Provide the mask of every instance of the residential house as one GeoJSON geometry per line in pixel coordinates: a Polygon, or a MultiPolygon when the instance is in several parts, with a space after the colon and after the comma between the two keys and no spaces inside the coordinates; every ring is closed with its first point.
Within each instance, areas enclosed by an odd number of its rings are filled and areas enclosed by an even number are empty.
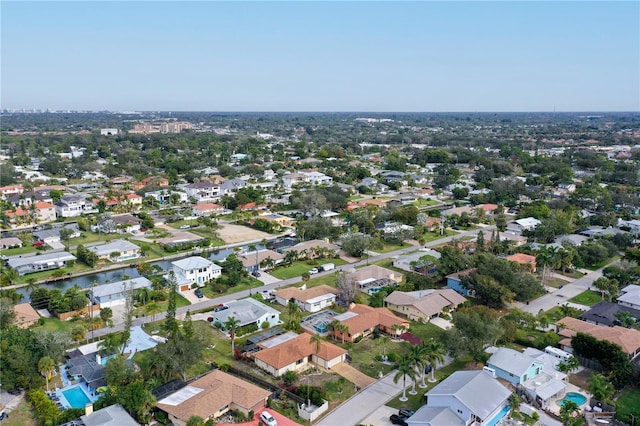
{"type": "Polygon", "coordinates": [[[76,257],[67,252],[55,252],[32,256],[14,256],[8,259],[7,263],[9,267],[17,271],[21,275],[55,269],[64,267],[68,262],[76,259],[76,257]]]}
{"type": "Polygon", "coordinates": [[[138,218],[130,214],[122,214],[120,215],[113,215],[100,220],[94,225],[91,228],[93,232],[102,233],[117,233],[121,234],[128,233],[135,233],[140,231],[142,221],[138,218]]]}
{"type": "Polygon", "coordinates": [[[72,426],[76,425],[89,426],[139,426],[139,423],[126,411],[122,405],[118,404],[111,405],[96,411],[93,411],[93,404],[89,404],[85,409],[85,414],[74,420],[62,426],[72,426]]]}
{"type": "Polygon", "coordinates": [[[536,261],[536,257],[522,253],[516,253],[509,256],[505,257],[505,260],[512,262],[517,263],[521,268],[533,273],[536,272],[536,268],[537,266],[536,261]]]}
{"type": "Polygon", "coordinates": [[[310,184],[314,186],[327,185],[333,185],[333,178],[324,174],[320,172],[314,171],[309,172],[303,172],[293,173],[287,174],[282,177],[283,185],[287,191],[290,191],[294,185],[303,184],[310,184]]]}
{"type": "Polygon", "coordinates": [[[169,181],[167,178],[155,176],[146,177],[140,181],[133,183],[133,187],[134,191],[140,190],[148,186],[163,187],[169,187],[169,181]]]}
{"type": "Polygon", "coordinates": [[[280,377],[288,371],[303,371],[307,369],[312,365],[315,365],[325,369],[330,369],[334,366],[345,361],[346,357],[347,351],[331,343],[325,341],[321,341],[318,349],[315,343],[311,341],[312,336],[307,333],[302,333],[283,342],[282,336],[277,336],[271,339],[258,343],[258,346],[265,348],[254,354],[254,360],[256,365],[275,377],[280,377]]]}
{"type": "MultiPolygon", "coordinates": [[[[640,310],[621,303],[619,298],[618,303],[614,303],[605,301],[601,301],[591,306],[587,311],[580,314],[579,319],[597,325],[607,326],[622,325],[618,317],[621,312],[625,312],[629,314],[638,321],[640,321],[640,310]]],[[[636,295],[635,301],[640,303],[640,298],[636,295]]]]}
{"type": "Polygon", "coordinates": [[[95,352],[86,354],[79,349],[75,349],[66,354],[67,362],[66,372],[73,382],[78,381],[85,384],[90,391],[94,392],[99,388],[107,385],[105,378],[106,363],[102,364],[102,357],[99,352],[95,352]]]}
{"type": "Polygon", "coordinates": [[[247,186],[248,176],[246,180],[240,178],[230,179],[221,183],[220,189],[222,195],[227,194],[234,193],[243,188],[247,186]]]}
{"type": "Polygon", "coordinates": [[[113,263],[115,263],[137,258],[141,256],[140,247],[126,240],[121,239],[117,239],[103,245],[92,246],[87,248],[97,255],[99,259],[107,259],[113,263]]]}
{"type": "Polygon", "coordinates": [[[21,304],[14,305],[13,309],[15,314],[13,324],[19,328],[26,328],[30,326],[38,323],[40,317],[36,310],[28,303],[19,303],[21,304]]]}
{"type": "Polygon", "coordinates": [[[100,308],[111,307],[125,304],[127,296],[133,292],[135,293],[138,289],[143,288],[152,289],[153,283],[145,277],[139,277],[126,280],[109,283],[97,286],[90,289],[89,294],[90,300],[95,304],[100,305],[100,308]]]}
{"type": "Polygon", "coordinates": [[[583,235],[575,234],[569,234],[567,235],[562,235],[555,238],[554,242],[560,244],[568,244],[575,247],[580,246],[584,243],[588,241],[588,237],[583,235]]]}
{"type": "Polygon", "coordinates": [[[543,370],[543,363],[534,359],[533,358],[515,350],[508,348],[498,348],[492,355],[487,362],[487,366],[494,370],[496,376],[510,383],[515,386],[522,385],[528,380],[539,375],[543,370]]]}
{"type": "Polygon", "coordinates": [[[461,206],[459,207],[455,207],[443,210],[442,209],[441,216],[443,217],[452,216],[457,215],[455,216],[460,216],[464,213],[468,214],[469,215],[474,215],[476,211],[474,207],[472,206],[461,206]]]}
{"type": "Polygon", "coordinates": [[[443,289],[439,290],[424,290],[409,292],[394,291],[384,299],[384,306],[392,311],[402,315],[413,321],[423,320],[427,322],[432,318],[436,317],[445,312],[450,312],[454,310],[460,305],[467,301],[463,296],[451,289],[443,289]]]}
{"type": "Polygon", "coordinates": [[[71,231],[68,238],[78,238],[81,234],[80,230],[76,224],[65,225],[63,228],[57,228],[47,229],[39,231],[33,232],[32,235],[40,242],[42,242],[54,248],[64,248],[60,243],[61,241],[61,237],[60,233],[61,229],[67,229],[71,231]]]}
{"type": "Polygon", "coordinates": [[[282,227],[291,228],[295,222],[293,218],[275,213],[266,212],[259,215],[259,218],[275,223],[282,227]]]}
{"type": "Polygon", "coordinates": [[[58,217],[68,218],[69,217],[76,217],[85,214],[97,213],[98,211],[95,207],[92,200],[88,195],[80,193],[75,194],[65,194],[59,201],[55,203],[55,210],[58,217]]]}
{"type": "Polygon", "coordinates": [[[470,292],[462,283],[462,278],[468,275],[477,271],[476,267],[454,273],[446,276],[447,280],[447,288],[454,290],[458,293],[464,296],[469,296],[473,297],[475,295],[473,291],[470,292]]]}
{"type": "Polygon", "coordinates": [[[514,247],[518,247],[523,245],[527,243],[527,238],[522,236],[521,235],[509,232],[499,232],[499,233],[498,237],[500,242],[507,241],[509,241],[514,247]]]}
{"type": "Polygon", "coordinates": [[[629,232],[635,236],[639,236],[640,234],[640,220],[637,219],[627,220],[618,219],[618,227],[624,227],[629,229],[629,232]]]}
{"type": "Polygon", "coordinates": [[[171,190],[161,190],[146,192],[144,194],[145,198],[150,197],[162,204],[171,202],[171,197],[174,196],[180,204],[188,202],[189,197],[186,192],[171,190]]]}
{"type": "Polygon", "coordinates": [[[53,203],[53,199],[50,194],[50,190],[34,190],[33,191],[25,192],[18,194],[8,194],[6,197],[6,201],[11,204],[15,206],[25,207],[38,202],[53,203]]]}
{"type": "Polygon", "coordinates": [[[482,424],[495,424],[506,415],[509,410],[508,399],[512,392],[492,376],[490,372],[479,370],[472,371],[456,371],[426,393],[427,403],[406,421],[409,426],[430,425],[464,426],[482,424]]]}
{"type": "Polygon", "coordinates": [[[216,312],[209,313],[213,318],[212,325],[219,324],[223,326],[230,317],[234,317],[239,323],[240,327],[252,324],[256,324],[260,328],[265,322],[272,326],[280,323],[279,311],[272,308],[251,298],[233,301],[224,304],[229,308],[216,312]]]}
{"type": "Polygon", "coordinates": [[[291,251],[295,251],[303,258],[307,256],[312,257],[316,257],[316,253],[320,250],[324,249],[325,250],[334,253],[336,253],[341,249],[336,245],[324,240],[315,239],[304,242],[302,242],[285,249],[285,252],[291,251]]]}
{"type": "Polygon", "coordinates": [[[21,185],[6,185],[8,186],[4,186],[0,187],[0,199],[1,199],[5,200],[8,195],[18,194],[22,194],[24,191],[24,187],[21,185]]]}
{"type": "Polygon", "coordinates": [[[620,294],[617,298],[618,305],[620,305],[638,310],[640,310],[640,286],[631,284],[627,286],[620,290],[620,294]]]}
{"type": "Polygon", "coordinates": [[[507,229],[511,232],[517,234],[522,234],[523,231],[530,231],[534,229],[538,225],[541,223],[539,220],[532,217],[528,217],[526,218],[518,219],[507,224],[507,229]]]}
{"type": "Polygon", "coordinates": [[[441,256],[439,252],[430,249],[426,249],[404,255],[401,255],[393,259],[393,267],[409,272],[414,272],[430,262],[434,262],[429,258],[440,259],[441,256]]]}
{"type": "Polygon", "coordinates": [[[409,328],[409,321],[398,317],[385,308],[375,308],[359,304],[352,304],[347,312],[334,317],[334,319],[347,326],[348,330],[346,335],[335,329],[330,332],[335,339],[343,339],[350,342],[355,342],[373,333],[376,329],[380,331],[396,337],[409,328]]]}
{"type": "Polygon", "coordinates": [[[336,288],[325,285],[321,285],[312,288],[304,289],[293,287],[278,289],[273,292],[276,302],[286,307],[290,300],[294,300],[297,305],[305,312],[317,312],[335,304],[337,296],[339,292],[336,288]]]}
{"type": "Polygon", "coordinates": [[[0,249],[4,250],[14,248],[18,248],[23,246],[22,240],[16,237],[6,237],[4,238],[0,238],[0,249]]]}
{"type": "Polygon", "coordinates": [[[251,412],[258,412],[264,408],[271,392],[220,370],[214,370],[190,383],[186,386],[159,400],[156,404],[157,408],[167,413],[170,421],[173,425],[185,426],[191,416],[198,416],[205,421],[212,420],[214,421],[232,409],[247,415],[251,412]]]}
{"type": "Polygon", "coordinates": [[[236,256],[242,263],[244,267],[247,271],[250,271],[270,269],[284,261],[285,257],[284,255],[275,251],[267,249],[262,249],[255,251],[242,253],[236,256]]]}
{"type": "Polygon", "coordinates": [[[224,212],[224,207],[220,205],[213,203],[201,203],[203,204],[198,204],[192,207],[192,215],[200,217],[208,217],[216,214],[220,214],[224,212]]]}
{"type": "Polygon", "coordinates": [[[36,202],[24,207],[17,207],[15,211],[7,210],[4,212],[10,223],[17,224],[45,223],[55,221],[56,217],[55,208],[53,204],[46,202],[36,202]]]}
{"type": "Polygon", "coordinates": [[[377,265],[369,265],[351,272],[348,274],[348,278],[356,282],[357,289],[362,292],[371,295],[385,287],[395,286],[402,282],[403,275],[399,273],[377,265]]]}
{"type": "Polygon", "coordinates": [[[622,348],[622,351],[628,355],[630,359],[635,359],[640,353],[640,331],[619,326],[608,327],[596,325],[571,317],[564,317],[555,324],[562,339],[559,343],[560,348],[566,352],[573,353],[571,346],[571,338],[578,333],[588,334],[598,340],[605,340],[618,345],[622,348]]]}
{"type": "MultiPolygon", "coordinates": [[[[191,256],[186,258],[171,262],[172,267],[172,271],[177,281],[178,291],[183,292],[190,290],[192,284],[196,284],[198,287],[202,287],[209,281],[220,277],[222,272],[222,267],[216,264],[211,261],[200,256],[191,256]]],[[[165,275],[166,280],[170,275],[165,275]]]]}
{"type": "Polygon", "coordinates": [[[197,202],[203,202],[214,201],[218,199],[223,195],[222,193],[220,184],[207,181],[203,181],[185,185],[183,188],[189,197],[193,197],[197,202]]]}

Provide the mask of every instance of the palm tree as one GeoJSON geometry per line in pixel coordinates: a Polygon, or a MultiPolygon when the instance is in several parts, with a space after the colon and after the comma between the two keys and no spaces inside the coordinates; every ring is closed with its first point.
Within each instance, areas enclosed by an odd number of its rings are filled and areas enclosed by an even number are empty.
{"type": "Polygon", "coordinates": [[[580,412],[580,408],[576,402],[568,400],[564,400],[560,409],[560,417],[563,425],[569,425],[571,421],[575,414],[580,412]]]}
{"type": "Polygon", "coordinates": [[[403,395],[399,399],[400,401],[405,402],[409,399],[406,396],[406,378],[407,376],[415,381],[415,373],[411,359],[408,355],[402,355],[399,360],[397,365],[397,369],[396,373],[393,378],[394,383],[398,383],[401,377],[403,381],[403,395]]]}
{"type": "Polygon", "coordinates": [[[118,334],[108,333],[103,340],[99,342],[98,347],[99,349],[103,349],[103,354],[108,356],[118,351],[121,343],[120,341],[120,337],[118,334]]]}
{"type": "Polygon", "coordinates": [[[6,268],[3,268],[3,280],[6,281],[7,285],[12,285],[18,279],[19,275],[18,271],[14,269],[8,267],[4,267],[6,268]]]}
{"type": "Polygon", "coordinates": [[[44,356],[46,357],[41,358],[38,364],[38,369],[41,375],[45,377],[46,381],[46,385],[47,393],[49,390],[48,383],[55,369],[55,363],[53,359],[48,356],[44,356]]]}
{"type": "Polygon", "coordinates": [[[567,359],[559,363],[558,364],[556,368],[560,371],[568,375],[570,375],[573,371],[578,369],[580,365],[578,359],[573,356],[571,356],[567,359]]]}
{"type": "MultiPolygon", "coordinates": [[[[426,347],[422,345],[416,345],[410,347],[409,356],[415,370],[417,374],[419,373],[422,378],[424,384],[424,375],[425,361],[426,347]]],[[[416,383],[416,379],[414,379],[412,389],[409,393],[412,395],[418,394],[415,388],[416,383]]]]}
{"type": "Polygon", "coordinates": [[[378,345],[381,347],[382,351],[381,355],[384,362],[385,360],[386,362],[386,348],[388,344],[391,340],[389,336],[380,336],[378,339],[378,345]]]}
{"type": "Polygon", "coordinates": [[[240,323],[240,321],[234,318],[236,317],[232,316],[227,319],[227,320],[224,324],[225,329],[229,331],[229,333],[232,345],[232,356],[236,355],[235,354],[235,334],[236,330],[240,323]]]}
{"type": "Polygon", "coordinates": [[[336,340],[336,336],[334,332],[339,331],[339,325],[342,323],[338,320],[333,319],[327,326],[327,331],[332,333],[334,340],[336,340]]]}
{"type": "Polygon", "coordinates": [[[145,306],[150,297],[150,292],[149,288],[146,287],[142,287],[136,290],[136,297],[137,301],[142,303],[144,307],[145,306]]]}
{"type": "Polygon", "coordinates": [[[26,290],[29,295],[37,288],[37,281],[34,277],[30,277],[27,279],[27,283],[26,290]]]}
{"type": "Polygon", "coordinates": [[[595,400],[603,402],[609,402],[615,393],[615,389],[611,382],[609,381],[607,377],[601,374],[593,374],[589,379],[587,388],[592,395],[595,400]]]}
{"type": "Polygon", "coordinates": [[[310,343],[314,344],[315,353],[316,357],[316,369],[319,373],[319,367],[318,369],[319,361],[318,355],[321,348],[322,342],[322,336],[318,333],[317,333],[310,338],[310,343]]]}
{"type": "Polygon", "coordinates": [[[403,325],[399,324],[393,324],[391,328],[393,331],[393,336],[394,338],[398,338],[398,335],[403,333],[402,332],[406,329],[405,328],[403,325]]]}
{"type": "Polygon", "coordinates": [[[556,247],[551,247],[545,246],[540,249],[536,255],[536,259],[537,265],[542,265],[543,267],[542,278],[541,280],[544,286],[545,283],[546,273],[549,266],[553,267],[558,261],[558,251],[556,247]]]}
{"type": "Polygon", "coordinates": [[[436,382],[435,375],[436,363],[438,362],[442,363],[446,354],[445,350],[441,343],[433,339],[432,339],[427,343],[425,345],[425,357],[431,365],[431,369],[432,377],[427,380],[431,383],[436,382]]]}
{"type": "Polygon", "coordinates": [[[345,333],[349,334],[349,328],[346,324],[342,323],[340,323],[337,329],[341,334],[342,344],[344,344],[344,337],[345,333]]]}

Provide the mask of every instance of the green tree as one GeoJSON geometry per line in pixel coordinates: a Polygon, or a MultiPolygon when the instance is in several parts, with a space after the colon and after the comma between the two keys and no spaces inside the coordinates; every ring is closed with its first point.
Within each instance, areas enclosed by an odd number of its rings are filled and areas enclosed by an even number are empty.
{"type": "Polygon", "coordinates": [[[560,409],[560,416],[561,420],[564,425],[569,425],[571,421],[580,411],[580,407],[574,401],[564,400],[564,401],[560,409]]]}
{"type": "Polygon", "coordinates": [[[615,388],[608,378],[602,374],[592,374],[588,381],[587,389],[588,389],[596,400],[601,402],[610,403],[612,398],[615,394],[615,388]]]}
{"type": "Polygon", "coordinates": [[[235,339],[237,327],[240,325],[240,321],[235,318],[234,316],[230,316],[224,324],[224,328],[229,331],[229,335],[231,340],[232,348],[232,356],[235,356],[235,339]]]}
{"type": "Polygon", "coordinates": [[[109,333],[98,343],[98,348],[103,350],[103,355],[109,356],[117,352],[120,347],[121,343],[121,337],[117,334],[109,333]]]}
{"type": "Polygon", "coordinates": [[[515,412],[518,412],[523,401],[523,398],[515,392],[509,396],[508,400],[508,404],[511,410],[510,415],[515,412]]]}
{"type": "Polygon", "coordinates": [[[310,339],[310,343],[314,345],[315,354],[316,358],[316,371],[319,371],[319,366],[318,368],[319,360],[318,355],[320,351],[322,344],[323,339],[321,335],[319,333],[313,334],[310,339]]]}
{"type": "Polygon", "coordinates": [[[55,363],[53,359],[48,356],[44,356],[46,357],[41,358],[38,364],[38,369],[41,375],[45,377],[46,383],[46,387],[48,393],[49,389],[48,383],[55,369],[55,363]]]}
{"type": "Polygon", "coordinates": [[[167,313],[165,318],[164,327],[170,336],[176,335],[178,331],[178,324],[176,319],[177,297],[177,289],[178,283],[175,275],[172,270],[168,275],[167,284],[169,291],[169,296],[168,300],[167,313]]]}
{"type": "Polygon", "coordinates": [[[573,356],[570,356],[569,358],[565,360],[558,363],[556,367],[558,370],[568,375],[570,375],[573,371],[577,370],[580,366],[578,359],[573,356]]]}
{"type": "Polygon", "coordinates": [[[74,341],[79,342],[85,339],[86,330],[84,326],[79,324],[75,326],[74,326],[71,331],[71,335],[74,341]]]}
{"type": "MultiPolygon", "coordinates": [[[[436,381],[435,377],[436,363],[440,362],[440,363],[444,362],[444,356],[446,355],[446,351],[443,345],[439,342],[432,338],[427,342],[423,344],[425,348],[425,352],[424,356],[427,361],[431,366],[431,378],[427,380],[432,383],[436,381]]],[[[424,384],[424,375],[422,384],[424,384]]]]}
{"type": "Polygon", "coordinates": [[[100,309],[100,317],[102,321],[106,324],[111,324],[112,322],[113,312],[111,308],[109,307],[105,307],[100,309]]]}
{"type": "Polygon", "coordinates": [[[205,426],[205,423],[203,418],[199,416],[195,415],[192,415],[188,420],[186,424],[186,426],[205,426]]]}
{"type": "Polygon", "coordinates": [[[446,345],[448,352],[457,358],[462,354],[469,353],[475,361],[482,361],[485,348],[494,345],[502,335],[504,331],[499,320],[499,313],[489,308],[482,306],[475,306],[473,307],[461,309],[453,313],[453,321],[454,327],[446,332],[446,345]]]}
{"type": "Polygon", "coordinates": [[[409,377],[410,379],[415,381],[415,375],[414,366],[410,356],[406,354],[403,354],[398,361],[396,368],[396,372],[393,378],[394,383],[398,383],[401,378],[403,381],[403,393],[401,398],[400,396],[400,401],[405,402],[409,399],[406,396],[406,378],[409,377]]]}
{"type": "Polygon", "coordinates": [[[619,285],[617,280],[604,277],[601,277],[593,282],[593,286],[600,290],[603,300],[606,293],[607,301],[611,302],[613,298],[617,296],[620,290],[619,285]]]}

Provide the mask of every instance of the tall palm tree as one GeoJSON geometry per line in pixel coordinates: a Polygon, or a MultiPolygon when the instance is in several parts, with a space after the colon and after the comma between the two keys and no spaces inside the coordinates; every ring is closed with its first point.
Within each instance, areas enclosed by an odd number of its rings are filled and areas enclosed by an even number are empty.
{"type": "Polygon", "coordinates": [[[46,385],[47,393],[49,390],[48,383],[55,369],[55,363],[53,359],[48,356],[44,356],[46,357],[41,358],[38,364],[38,369],[41,375],[45,377],[46,381],[46,385]]]}
{"type": "Polygon", "coordinates": [[[318,355],[321,348],[322,342],[323,341],[322,336],[318,333],[317,333],[310,338],[310,343],[314,344],[314,348],[316,357],[316,371],[320,372],[319,371],[318,364],[319,366],[319,359],[318,355]]]}
{"type": "Polygon", "coordinates": [[[117,334],[109,333],[103,337],[105,338],[98,344],[98,349],[103,349],[103,354],[108,356],[118,351],[121,343],[120,340],[120,336],[117,334]]]}
{"type": "Polygon", "coordinates": [[[393,378],[394,383],[398,383],[401,377],[403,381],[403,392],[402,397],[399,398],[400,401],[404,402],[408,400],[406,396],[406,380],[407,376],[415,381],[415,373],[411,359],[408,355],[402,355],[399,360],[397,364],[397,370],[393,378]]]}
{"type": "Polygon", "coordinates": [[[381,355],[383,359],[383,361],[386,361],[386,348],[390,341],[391,340],[389,336],[381,336],[377,339],[378,341],[378,345],[381,347],[382,351],[381,355]]]}
{"type": "MultiPolygon", "coordinates": [[[[415,345],[410,347],[409,356],[413,365],[414,369],[423,379],[424,384],[424,371],[426,362],[425,361],[426,347],[422,345],[415,345]]],[[[409,393],[412,395],[418,394],[415,388],[416,383],[416,379],[414,377],[412,389],[409,393]]]]}
{"type": "Polygon", "coordinates": [[[405,327],[403,325],[399,324],[393,324],[391,328],[393,331],[393,336],[394,338],[398,338],[399,334],[403,334],[402,333],[405,329],[405,327]]]}
{"type": "MultiPolygon", "coordinates": [[[[446,351],[441,343],[431,338],[424,346],[426,347],[425,352],[425,357],[427,361],[431,364],[431,370],[432,376],[428,381],[432,383],[436,381],[435,376],[436,362],[444,362],[444,356],[446,355],[446,351]]],[[[421,385],[421,387],[427,387],[422,385],[421,385]]]]}
{"type": "Polygon", "coordinates": [[[341,323],[339,320],[335,320],[334,318],[327,326],[327,331],[331,333],[334,339],[335,340],[336,340],[336,336],[335,332],[339,332],[339,327],[341,323]]]}
{"type": "Polygon", "coordinates": [[[237,327],[240,325],[240,321],[235,318],[236,317],[230,316],[224,324],[225,329],[229,331],[229,333],[232,345],[232,356],[236,355],[235,354],[235,335],[237,327]]]}

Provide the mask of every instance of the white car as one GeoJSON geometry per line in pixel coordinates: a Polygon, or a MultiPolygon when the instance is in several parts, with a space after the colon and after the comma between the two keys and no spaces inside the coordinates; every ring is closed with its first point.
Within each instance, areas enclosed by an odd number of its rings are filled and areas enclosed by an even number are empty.
{"type": "Polygon", "coordinates": [[[270,426],[277,426],[277,422],[275,418],[267,411],[263,411],[260,415],[260,419],[265,425],[270,426]]]}
{"type": "Polygon", "coordinates": [[[307,272],[312,275],[312,274],[316,274],[320,272],[319,271],[317,268],[313,268],[307,272]]]}

